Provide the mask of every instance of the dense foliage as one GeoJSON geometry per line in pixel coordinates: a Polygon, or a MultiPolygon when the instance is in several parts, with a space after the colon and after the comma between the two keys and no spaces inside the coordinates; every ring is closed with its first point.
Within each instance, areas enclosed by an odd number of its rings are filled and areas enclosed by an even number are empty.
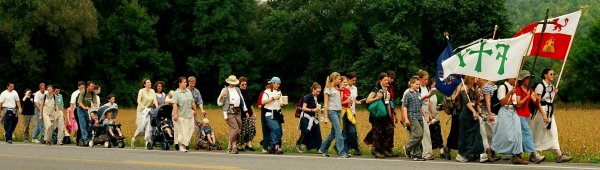
{"type": "MultiPolygon", "coordinates": [[[[388,70],[396,70],[397,78],[394,84],[397,89],[405,89],[406,80],[420,68],[433,74],[437,57],[445,46],[443,32],[449,32],[454,46],[459,46],[480,38],[490,38],[495,24],[500,26],[496,38],[511,37],[515,30],[529,22],[542,19],[546,8],[552,8],[551,15],[561,15],[579,9],[579,4],[590,2],[589,13],[597,13],[598,3],[594,1],[530,1],[478,0],[285,0],[262,1],[248,0],[183,0],[171,1],[149,0],[119,0],[115,1],[93,0],[0,0],[0,83],[15,82],[18,90],[23,91],[25,87],[34,88],[41,82],[63,85],[64,95],[70,94],[79,80],[95,80],[102,88],[102,95],[115,94],[121,106],[134,106],[135,96],[143,78],[166,81],[170,89],[173,80],[180,76],[198,76],[198,86],[206,101],[211,102],[229,74],[248,77],[250,87],[255,92],[262,88],[268,78],[278,75],[283,81],[282,90],[293,98],[308,92],[309,85],[316,80],[323,85],[327,75],[334,71],[345,73],[352,71],[359,73],[359,90],[363,96],[374,83],[378,73],[388,70]]],[[[575,72],[592,71],[569,78],[568,89],[579,95],[600,90],[590,86],[585,92],[569,83],[581,79],[598,81],[592,77],[599,69],[591,62],[589,67],[573,70],[586,58],[597,57],[598,38],[592,38],[599,26],[589,28],[592,20],[590,14],[583,15],[576,41],[578,48],[571,53],[573,60],[568,68],[575,72]]],[[[599,100],[599,97],[563,98],[569,100],[599,100]]]]}

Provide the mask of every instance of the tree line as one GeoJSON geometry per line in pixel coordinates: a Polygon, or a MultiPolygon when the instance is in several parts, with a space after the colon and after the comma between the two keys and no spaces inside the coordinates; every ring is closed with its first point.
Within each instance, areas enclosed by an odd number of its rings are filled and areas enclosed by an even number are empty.
{"type": "MultiPolygon", "coordinates": [[[[516,12],[529,13],[524,9],[511,8],[517,3],[500,0],[433,0],[425,1],[403,0],[274,0],[270,1],[240,0],[182,0],[172,1],[150,0],[119,0],[115,1],[93,0],[0,0],[0,69],[0,83],[15,82],[20,92],[26,87],[35,89],[40,82],[61,85],[67,95],[76,88],[76,82],[82,80],[93,80],[102,87],[103,95],[111,93],[117,96],[117,100],[121,106],[135,106],[135,96],[143,78],[166,81],[169,87],[178,76],[197,76],[199,88],[207,101],[212,101],[228,75],[246,76],[249,80],[249,88],[254,91],[261,90],[269,77],[278,76],[282,78],[282,90],[290,96],[299,96],[309,92],[308,88],[312,82],[317,81],[323,84],[330,72],[356,72],[359,76],[358,86],[365,95],[376,80],[376,74],[388,70],[394,70],[398,75],[394,85],[399,89],[405,89],[407,79],[419,69],[424,69],[433,74],[436,68],[435,61],[445,46],[444,32],[449,32],[455,47],[480,38],[490,38],[495,24],[501,28],[496,34],[497,39],[510,37],[523,23],[514,17],[516,12]]],[[[570,54],[574,58],[588,58],[598,54],[576,50],[570,54]]],[[[566,101],[600,100],[596,98],[560,98],[566,101]]],[[[584,47],[582,38],[577,34],[576,44],[584,47]]],[[[539,15],[535,12],[528,21],[539,20],[539,15]]],[[[572,4],[565,12],[577,10],[572,4]]],[[[589,20],[589,14],[584,14],[583,19],[589,20]]],[[[578,78],[588,78],[581,74],[578,78]]]]}

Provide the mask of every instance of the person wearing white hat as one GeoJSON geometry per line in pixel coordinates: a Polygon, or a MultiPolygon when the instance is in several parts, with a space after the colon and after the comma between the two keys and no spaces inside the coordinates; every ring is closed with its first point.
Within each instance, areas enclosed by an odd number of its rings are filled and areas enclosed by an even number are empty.
{"type": "Polygon", "coordinates": [[[235,87],[240,83],[239,82],[235,75],[231,75],[224,81],[229,85],[222,89],[219,96],[217,100],[217,104],[223,108],[223,114],[227,124],[229,128],[229,140],[228,149],[229,153],[234,154],[238,154],[238,145],[237,145],[241,130],[242,123],[241,118],[241,113],[248,110],[244,103],[244,99],[239,88],[235,87]]]}

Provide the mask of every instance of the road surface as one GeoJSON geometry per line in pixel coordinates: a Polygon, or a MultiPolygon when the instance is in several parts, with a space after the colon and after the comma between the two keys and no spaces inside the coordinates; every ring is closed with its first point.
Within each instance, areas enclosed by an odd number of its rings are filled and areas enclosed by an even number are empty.
{"type": "Polygon", "coordinates": [[[454,170],[475,169],[479,170],[506,169],[538,169],[542,170],[565,169],[600,169],[600,165],[563,163],[559,164],[550,162],[534,165],[512,165],[507,160],[494,163],[459,163],[454,161],[442,160],[437,159],[432,161],[416,162],[403,157],[392,159],[377,159],[366,157],[356,157],[345,159],[332,157],[328,158],[313,154],[296,154],[274,155],[263,154],[256,152],[233,155],[220,151],[192,151],[185,153],[170,151],[121,148],[96,148],[78,147],[73,145],[65,146],[47,146],[39,144],[27,144],[21,143],[7,144],[3,142],[0,145],[0,169],[6,170],[19,169],[41,169],[45,170],[62,169],[179,169],[272,169],[276,170],[287,169],[325,169],[329,170],[342,169],[371,169],[375,170],[390,169],[433,169],[454,170]]]}

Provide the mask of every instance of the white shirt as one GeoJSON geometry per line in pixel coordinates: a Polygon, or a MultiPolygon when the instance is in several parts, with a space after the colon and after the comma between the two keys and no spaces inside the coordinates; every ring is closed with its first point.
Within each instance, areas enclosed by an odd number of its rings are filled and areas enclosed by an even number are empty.
{"type": "Polygon", "coordinates": [[[546,92],[545,92],[544,96],[542,96],[541,100],[550,103],[552,103],[552,96],[553,98],[556,94],[555,93],[555,89],[554,85],[550,83],[549,85],[546,81],[547,80],[543,80],[542,83],[543,84],[538,84],[535,89],[535,93],[541,95],[544,89],[544,87],[542,87],[542,85],[546,87],[545,88],[546,92]]]}
{"type": "MultiPolygon", "coordinates": [[[[503,83],[505,84],[507,88],[503,87],[502,85],[498,87],[497,96],[500,101],[504,98],[505,98],[506,94],[507,94],[507,90],[510,91],[514,88],[511,84],[506,81],[503,83]]],[[[516,94],[513,94],[513,96],[511,96],[513,101],[513,105],[516,105],[516,94]]]]}
{"type": "MultiPolygon", "coordinates": [[[[429,95],[430,92],[428,88],[426,87],[420,86],[422,87],[418,87],[420,88],[420,93],[421,97],[423,97],[429,95]]],[[[422,100],[422,105],[424,106],[428,106],[429,102],[429,98],[425,99],[422,100]]]]}
{"type": "Polygon", "coordinates": [[[118,109],[118,105],[115,103],[111,104],[110,102],[108,103],[107,103],[103,106],[106,106],[113,107],[118,109]]]}
{"type": "Polygon", "coordinates": [[[72,104],[76,106],[77,106],[77,105],[76,101],[80,93],[80,90],[77,90],[73,92],[70,99],[70,104],[72,104]]]}
{"type": "Polygon", "coordinates": [[[98,95],[96,95],[96,101],[98,101],[97,105],[98,104],[101,103],[100,96],[98,95]]]}
{"type": "MultiPolygon", "coordinates": [[[[266,104],[263,103],[263,107],[266,109],[271,110],[280,110],[281,108],[281,100],[275,100],[266,104]]],[[[265,90],[261,100],[266,100],[272,98],[272,97],[281,96],[281,91],[271,91],[270,89],[266,89],[268,90],[265,90]]]]}
{"type": "Polygon", "coordinates": [[[36,103],[40,106],[42,105],[42,101],[45,99],[43,99],[45,95],[46,93],[47,95],[47,91],[44,91],[44,93],[42,93],[39,91],[37,91],[34,95],[34,103],[36,103]]]}
{"type": "Polygon", "coordinates": [[[355,102],[356,102],[357,95],[358,97],[357,87],[353,85],[348,89],[350,89],[350,93],[351,93],[350,97],[352,101],[351,105],[350,103],[351,109],[353,114],[356,115],[356,111],[355,110],[356,106],[355,102]]]}
{"type": "Polygon", "coordinates": [[[19,97],[17,92],[14,90],[13,90],[10,92],[9,93],[7,89],[0,94],[0,103],[2,103],[2,107],[5,108],[9,108],[13,109],[16,108],[16,101],[19,101],[19,97]]]}

